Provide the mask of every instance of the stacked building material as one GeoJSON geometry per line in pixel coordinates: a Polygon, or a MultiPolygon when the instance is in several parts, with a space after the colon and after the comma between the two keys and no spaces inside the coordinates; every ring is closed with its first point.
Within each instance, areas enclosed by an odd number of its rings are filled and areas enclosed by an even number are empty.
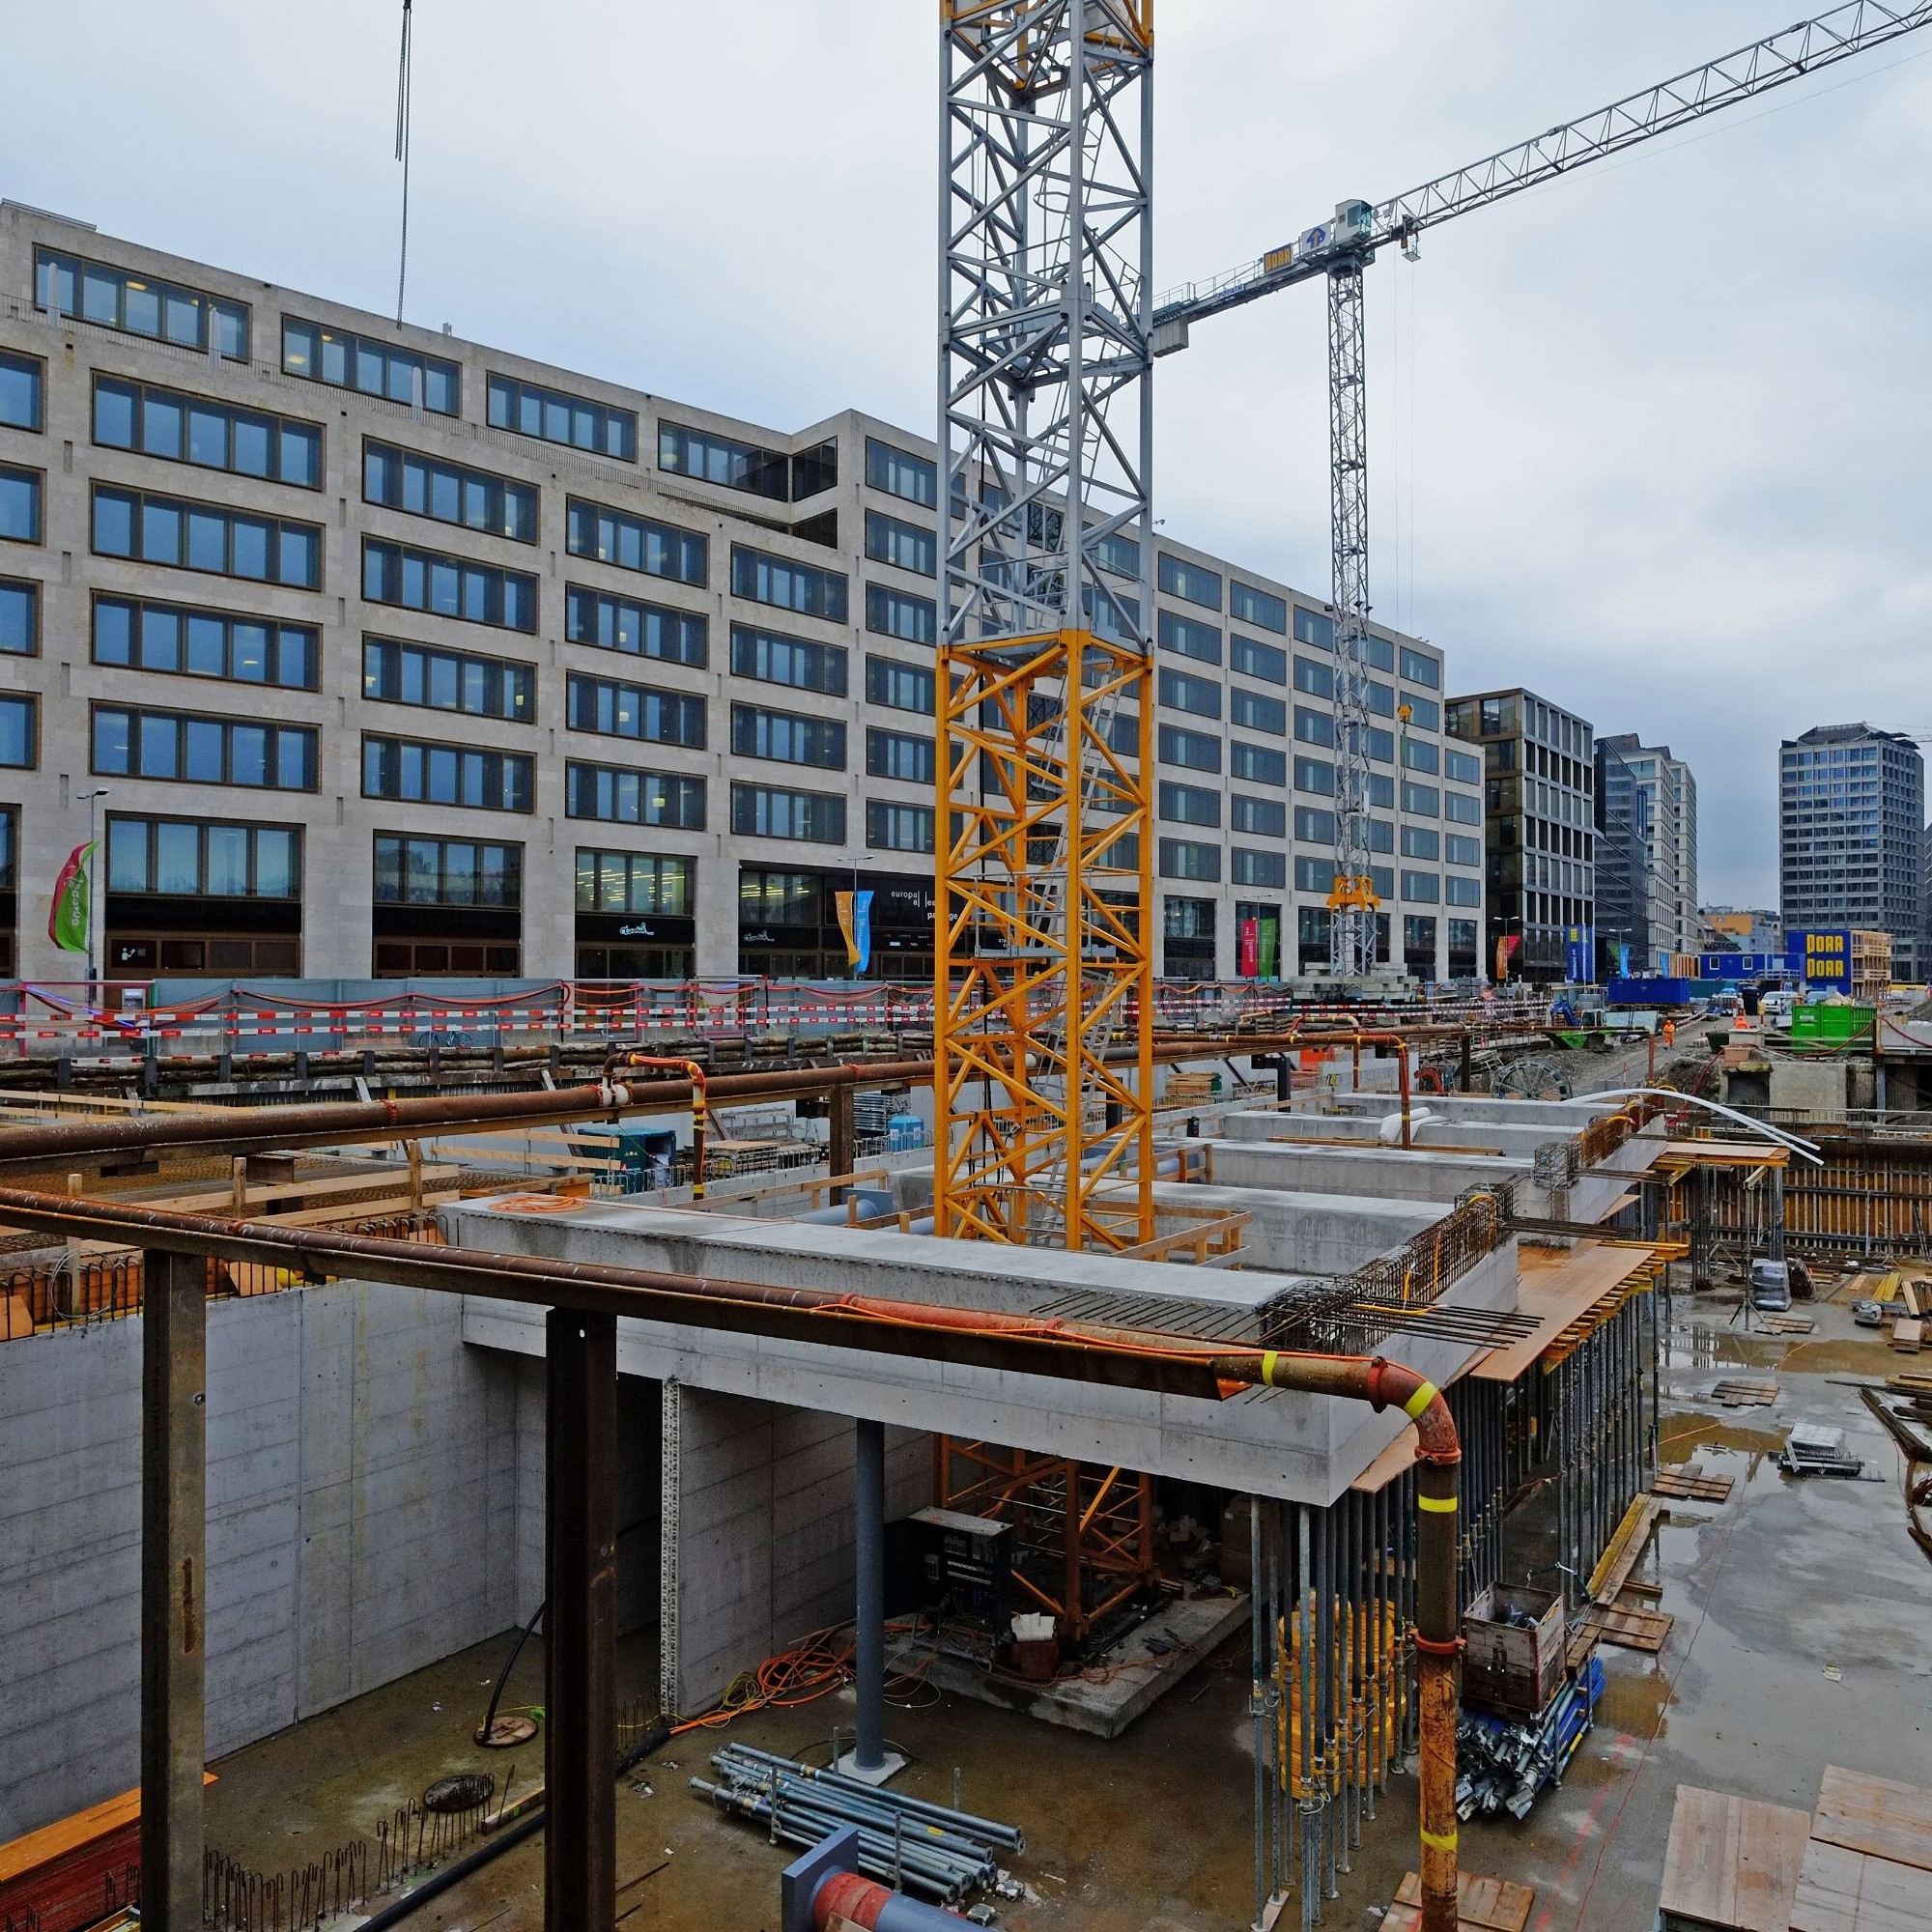
{"type": "Polygon", "coordinates": [[[1858,1478],[1863,1471],[1863,1460],[1847,1453],[1845,1429],[1832,1426],[1801,1423],[1792,1426],[1784,1448],[1777,1458],[1778,1465],[1787,1473],[1797,1476],[1819,1474],[1858,1478]]]}
{"type": "Polygon", "coordinates": [[[1024,1850],[1021,1830],[732,1742],[711,1756],[718,1782],[693,1776],[691,1787],[727,1811],[766,1824],[773,1841],[810,1848],[847,1826],[858,1830],[858,1870],[864,1875],[950,1904],[999,1880],[999,1856],[1024,1850]]]}
{"type": "Polygon", "coordinates": [[[1459,1722],[1457,1809],[1463,1819],[1507,1811],[1520,1820],[1527,1815],[1541,1790],[1557,1783],[1594,1720],[1594,1712],[1605,1683],[1602,1661],[1592,1654],[1572,1681],[1565,1684],[1540,1714],[1524,1719],[1477,1710],[1466,1711],[1459,1722]]]}

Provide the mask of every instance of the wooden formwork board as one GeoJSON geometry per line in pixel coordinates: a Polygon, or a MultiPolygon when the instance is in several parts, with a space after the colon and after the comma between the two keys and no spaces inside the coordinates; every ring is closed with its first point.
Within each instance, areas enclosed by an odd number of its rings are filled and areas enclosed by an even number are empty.
{"type": "Polygon", "coordinates": [[[1662,1498],[1720,1503],[1728,1499],[1734,1484],[1732,1476],[1705,1476],[1699,1463],[1692,1463],[1678,1466],[1663,1466],[1657,1471],[1650,1486],[1650,1493],[1662,1498]]]}
{"type": "MultiPolygon", "coordinates": [[[[1533,1889],[1510,1881],[1465,1872],[1458,1872],[1458,1923],[1463,1932],[1524,1932],[1537,1896],[1533,1889]]],[[[1413,1872],[1406,1873],[1383,1921],[1384,1932],[1419,1932],[1421,1896],[1419,1876],[1413,1872]]]]}
{"type": "Polygon", "coordinates": [[[1581,1620],[1584,1626],[1595,1631],[1600,1641],[1653,1654],[1661,1650],[1675,1620],[1671,1613],[1618,1604],[1592,1604],[1585,1608],[1581,1620]]]}
{"type": "Polygon", "coordinates": [[[1677,1788],[1660,1895],[1658,1923],[1668,1932],[1787,1932],[1811,1825],[1804,1812],[1680,1783],[1677,1788]]]}
{"type": "MultiPolygon", "coordinates": [[[[1932,1872],[1932,1790],[1828,1765],[1823,1776],[1810,1834],[1823,1841],[1932,1872]]],[[[1924,1881],[1927,1901],[1932,1901],[1932,1877],[1924,1881]]]]}

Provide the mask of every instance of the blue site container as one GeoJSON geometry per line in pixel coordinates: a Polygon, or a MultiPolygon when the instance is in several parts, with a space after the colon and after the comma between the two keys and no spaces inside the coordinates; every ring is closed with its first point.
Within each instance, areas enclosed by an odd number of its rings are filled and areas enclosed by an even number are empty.
{"type": "Polygon", "coordinates": [[[1605,990],[1605,1003],[1611,1007],[1674,1007],[1690,1005],[1693,995],[1690,981],[1680,977],[1612,978],[1605,990]]]}

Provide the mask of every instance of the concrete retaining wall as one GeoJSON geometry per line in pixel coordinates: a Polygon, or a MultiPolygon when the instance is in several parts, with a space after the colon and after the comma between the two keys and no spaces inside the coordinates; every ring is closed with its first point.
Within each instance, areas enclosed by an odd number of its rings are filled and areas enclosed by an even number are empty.
{"type": "MultiPolygon", "coordinates": [[[[544,1539],[542,1366],[464,1347],[460,1299],[386,1286],[342,1284],[210,1306],[208,1409],[208,1707],[210,1754],[214,1757],[521,1622],[541,1599],[544,1539]]],[[[137,1319],[0,1344],[0,1841],[138,1782],[139,1404],[142,1322],[137,1319]]],[[[620,1509],[656,1511],[656,1392],[635,1383],[620,1392],[620,1509]]],[[[622,1609],[635,1619],[655,1614],[656,1536],[648,1530],[624,1556],[622,1609]]]]}

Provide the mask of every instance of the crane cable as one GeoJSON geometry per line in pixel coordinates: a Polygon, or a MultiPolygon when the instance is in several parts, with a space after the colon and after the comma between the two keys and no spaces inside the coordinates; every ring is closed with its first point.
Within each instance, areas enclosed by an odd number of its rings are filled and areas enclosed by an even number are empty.
{"type": "Polygon", "coordinates": [[[402,318],[407,263],[409,195],[412,0],[403,0],[397,97],[396,130],[394,156],[403,166],[402,196],[396,320],[400,325],[402,318]]]}

